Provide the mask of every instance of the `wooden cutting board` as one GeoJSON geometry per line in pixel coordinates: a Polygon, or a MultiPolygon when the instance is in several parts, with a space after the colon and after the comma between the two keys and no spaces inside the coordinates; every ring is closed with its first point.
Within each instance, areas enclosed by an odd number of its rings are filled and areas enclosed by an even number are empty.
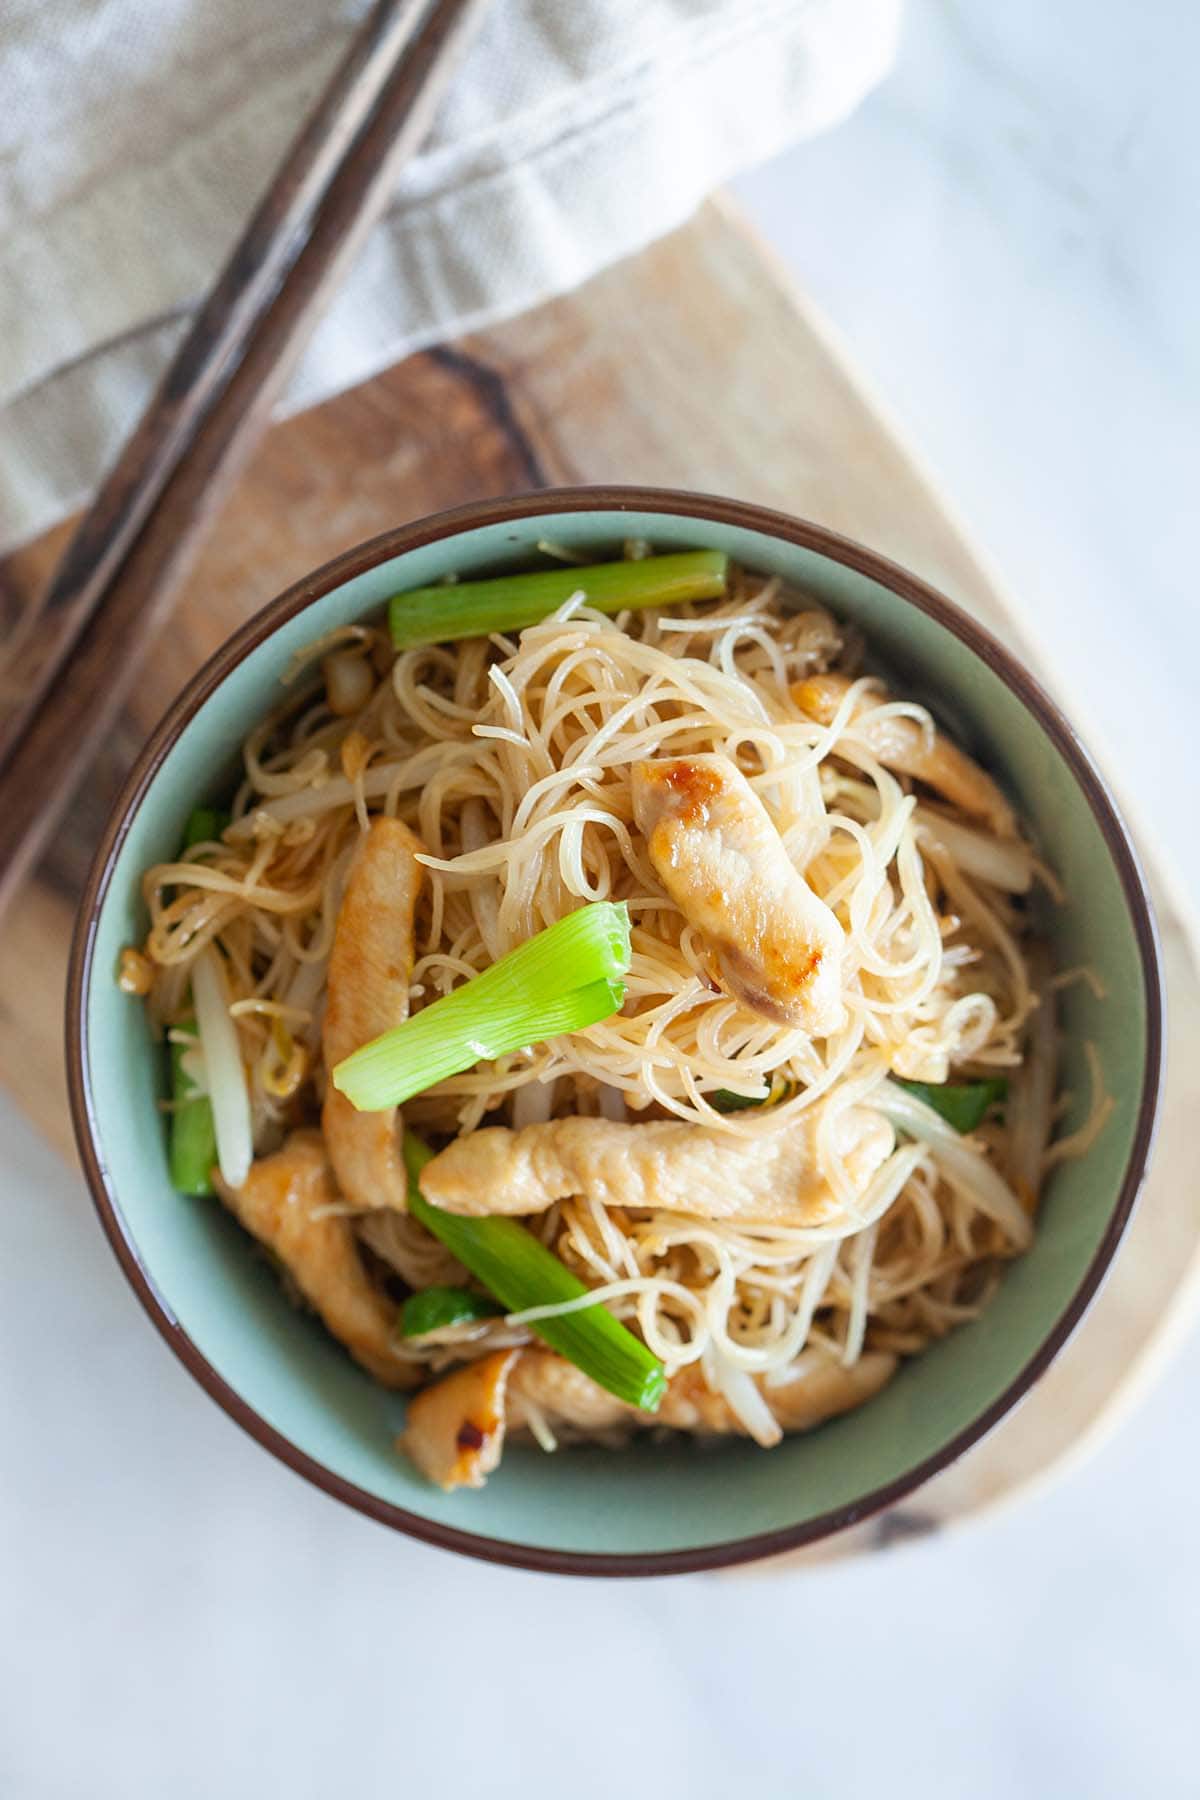
{"type": "MultiPolygon", "coordinates": [[[[388,526],[469,499],[546,485],[617,481],[708,489],[796,512],[860,539],[925,576],[1020,650],[1019,607],[1003,596],[894,432],[879,416],[821,325],[727,202],[714,202],[672,237],[517,321],[414,356],[360,387],[273,429],[224,515],[104,757],[75,803],[55,848],[11,913],[0,941],[0,1077],[36,1124],[70,1157],[60,1027],[69,931],[89,858],[119,779],[149,729],[193,670],[248,614],[309,569],[388,526]]],[[[1191,947],[1152,867],[1171,996],[1170,1077],[1154,1172],[1113,1275],[1076,1337],[1035,1392],[982,1444],[896,1510],[799,1559],[878,1546],[943,1526],[1017,1493],[1096,1439],[1130,1402],[1189,1318],[1200,1267],[1200,1197],[1188,1136],[1200,1104],[1200,991],[1191,947]]],[[[66,540],[67,525],[0,563],[0,630],[40,585],[66,540]]]]}

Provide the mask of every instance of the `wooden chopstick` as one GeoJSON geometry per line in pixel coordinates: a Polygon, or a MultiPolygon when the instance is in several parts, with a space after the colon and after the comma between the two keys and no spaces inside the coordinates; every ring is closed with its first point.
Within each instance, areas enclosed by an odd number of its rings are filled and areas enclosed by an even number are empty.
{"type": "Polygon", "coordinates": [[[307,340],[392,190],[399,169],[417,147],[488,0],[381,0],[284,163],[143,418],[80,527],[37,612],[34,636],[44,627],[48,642],[39,652],[19,645],[34,697],[21,707],[24,729],[8,733],[8,753],[0,772],[0,913],[45,844],[121,708],[148,645],[161,625],[214,517],[248,459],[307,340]]]}
{"type": "Polygon", "coordinates": [[[0,680],[0,766],[23,733],[186,448],[204,412],[230,373],[240,345],[262,314],[301,248],[314,211],[346,150],[379,98],[381,87],[421,19],[420,7],[384,0],[372,12],[315,109],[297,136],[141,419],[100,488],[38,604],[27,611],[5,647],[0,680]]]}

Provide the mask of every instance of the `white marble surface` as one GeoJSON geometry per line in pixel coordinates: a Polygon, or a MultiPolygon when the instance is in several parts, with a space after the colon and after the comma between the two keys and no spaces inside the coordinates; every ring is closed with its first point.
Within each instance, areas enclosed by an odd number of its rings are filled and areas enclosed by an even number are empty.
{"type": "MultiPolygon", "coordinates": [[[[1194,1342],[1119,1438],[1055,1488],[964,1534],[813,1574],[606,1584],[569,1583],[480,1568],[396,1539],[313,1492],[241,1435],[173,1362],[131,1300],[80,1188],[0,1101],[0,1795],[5,1800],[209,1800],[210,1796],[572,1795],[657,1791],[694,1797],[888,1794],[932,1800],[1192,1795],[1196,1790],[1192,1721],[1200,1632],[1194,1493],[1200,1465],[1190,1425],[1200,1361],[1194,1342]]],[[[914,4],[897,77],[846,129],[747,178],[741,193],[827,312],[1030,609],[1148,821],[1194,881],[1198,855],[1176,823],[1195,790],[1185,743],[1200,627],[1178,556],[1196,469],[1195,231],[1197,127],[1189,88],[1200,43],[1190,2],[914,4]]]]}
{"type": "Polygon", "coordinates": [[[1195,537],[1200,518],[1200,335],[1195,324],[1200,257],[1200,137],[1192,81],[1200,59],[1200,11],[1191,0],[1040,1],[911,0],[899,69],[847,126],[759,170],[738,184],[742,200],[847,341],[851,354],[995,563],[1145,832],[1166,849],[1194,918],[1200,918],[1200,841],[1193,829],[1197,789],[1191,738],[1200,637],[1195,537]]]}
{"type": "Polygon", "coordinates": [[[1194,1795],[1194,1689],[1200,1646],[1192,1425],[1200,1346],[1193,1346],[1140,1413],[1090,1465],[1006,1515],[953,1536],[817,1572],[610,1583],[573,1582],[482,1567],[396,1538],[311,1490],[234,1428],[172,1359],[133,1303],[78,1184],[11,1114],[3,1116],[6,1201],[0,1209],[0,1785],[5,1800],[258,1800],[388,1800],[421,1794],[605,1800],[615,1792],[720,1800],[889,1794],[897,1800],[1117,1800],[1194,1795]]]}

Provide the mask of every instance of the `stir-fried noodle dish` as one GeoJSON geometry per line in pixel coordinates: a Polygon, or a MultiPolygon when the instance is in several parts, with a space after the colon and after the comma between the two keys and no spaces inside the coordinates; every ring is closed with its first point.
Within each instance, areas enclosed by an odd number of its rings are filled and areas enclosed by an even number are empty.
{"type": "Polygon", "coordinates": [[[442,1487],[480,1486],[513,1435],[549,1450],[586,1439],[622,1447],[639,1430],[748,1436],[765,1448],[871,1399],[909,1358],[985,1307],[1006,1262],[1030,1245],[1046,1172],[1102,1130],[1108,1104],[1097,1080],[1087,1124],[1063,1137],[1054,1012],[1055,975],[1036,926],[1057,885],[996,782],[904,691],[872,672],[871,645],[804,597],[704,549],[661,556],[634,542],[620,560],[584,568],[546,544],[540,571],[399,594],[386,615],[330,633],[284,674],[278,706],[246,738],[238,791],[192,813],[175,859],[145,873],[148,936],[122,956],[120,984],[143,999],[170,1055],[166,1117],[172,1182],[183,1195],[216,1195],[275,1264],[285,1287],[380,1384],[411,1392],[401,1449],[442,1487]]]}

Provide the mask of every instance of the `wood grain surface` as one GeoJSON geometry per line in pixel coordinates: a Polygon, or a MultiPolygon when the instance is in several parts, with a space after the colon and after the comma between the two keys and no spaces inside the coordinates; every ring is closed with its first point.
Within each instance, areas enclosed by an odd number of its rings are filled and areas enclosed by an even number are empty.
{"type": "MultiPolygon", "coordinates": [[[[1016,650],[1024,647],[1017,617],[908,453],[849,372],[845,359],[728,205],[715,202],[669,239],[517,321],[425,353],[270,432],[222,514],[170,627],[160,638],[62,832],[10,914],[0,941],[0,1077],[37,1125],[70,1155],[59,1027],[68,934],[76,897],[117,780],[166,704],[209,652],[255,608],[326,558],[394,523],[461,501],[548,484],[614,480],[706,489],[782,507],[843,531],[908,565],[974,612],[1016,650]]],[[[1192,949],[1153,871],[1170,993],[1170,1078],[1154,1171],[1112,1277],[1075,1338],[1033,1394],[981,1445],[893,1513],[846,1533],[827,1549],[800,1553],[802,1561],[905,1541],[1014,1496],[1090,1443],[1127,1406],[1191,1315],[1200,1266],[1200,1190],[1193,1177],[1192,1121],[1200,1107],[1200,991],[1192,949]]],[[[0,564],[0,610],[18,607],[52,566],[70,529],[65,526],[0,564]]]]}

